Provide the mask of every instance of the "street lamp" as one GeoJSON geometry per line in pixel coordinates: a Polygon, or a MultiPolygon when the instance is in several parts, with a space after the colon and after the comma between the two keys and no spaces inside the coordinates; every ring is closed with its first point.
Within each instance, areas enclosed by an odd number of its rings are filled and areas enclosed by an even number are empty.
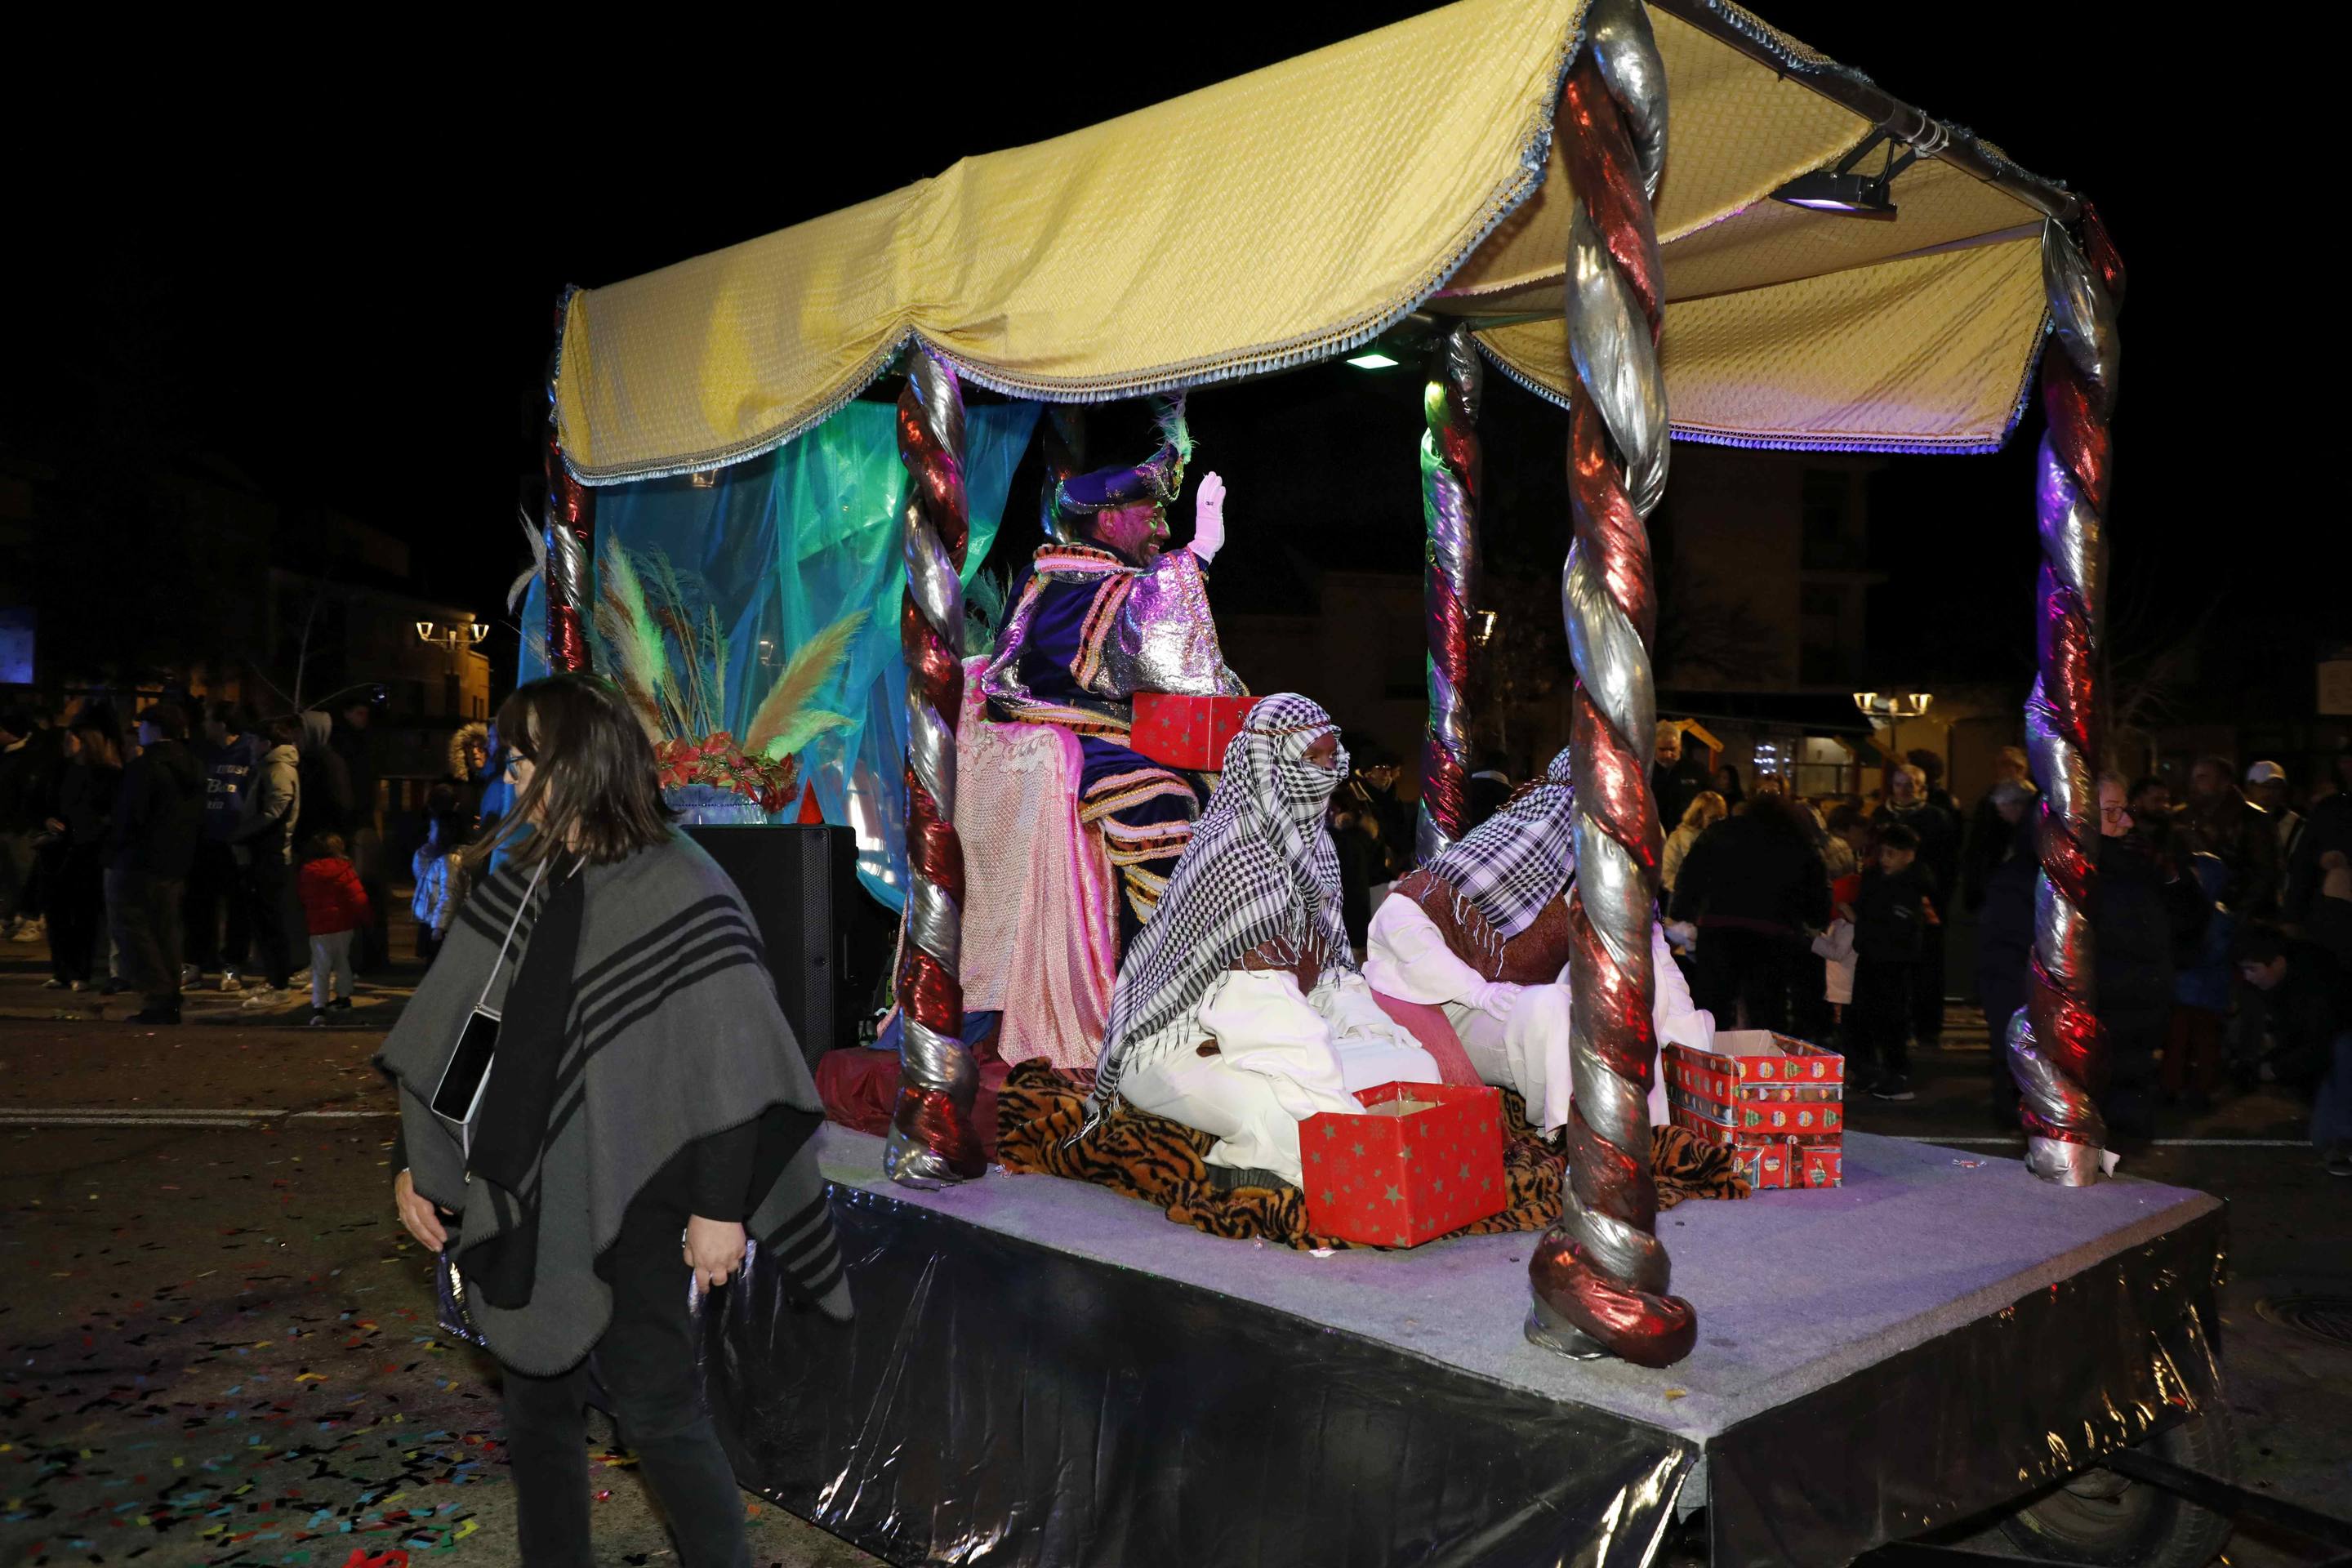
{"type": "Polygon", "coordinates": [[[449,656],[447,701],[452,716],[461,720],[465,718],[460,667],[462,652],[480,643],[488,630],[487,623],[471,620],[446,626],[429,620],[418,620],[413,623],[421,642],[442,649],[449,656]]]}
{"type": "Polygon", "coordinates": [[[430,620],[419,620],[413,624],[421,641],[453,650],[479,643],[487,634],[488,623],[467,622],[444,627],[430,620]]]}
{"type": "Polygon", "coordinates": [[[1924,716],[1933,701],[1933,694],[1927,692],[1906,692],[1885,693],[1871,691],[1858,691],[1851,694],[1857,709],[1876,726],[1924,716]]]}

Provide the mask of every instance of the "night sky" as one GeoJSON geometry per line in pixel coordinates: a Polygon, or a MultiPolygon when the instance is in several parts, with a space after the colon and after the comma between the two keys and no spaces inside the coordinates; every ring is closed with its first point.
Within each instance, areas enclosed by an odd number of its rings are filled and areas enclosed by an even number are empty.
{"type": "MultiPolygon", "coordinates": [[[[1421,7],[1363,4],[1309,6],[1097,8],[944,7],[927,24],[919,8],[827,8],[847,33],[818,37],[783,8],[691,38],[618,31],[541,55],[492,58],[394,41],[359,68],[129,71],[120,106],[136,159],[52,139],[26,194],[16,345],[4,372],[10,420],[123,420],[227,456],[277,494],[315,496],[413,538],[431,589],[490,615],[520,561],[512,512],[541,397],[553,300],[565,282],[597,286],[793,223],[939,171],[959,156],[1045,138],[1353,34],[1421,7]]],[[[1931,112],[1976,128],[2023,164],[2097,198],[2131,271],[2115,527],[2118,619],[2161,641],[2201,624],[2246,682],[2270,667],[2304,692],[2326,603],[2315,573],[2274,582],[2278,553],[2209,540],[2210,495],[2226,494],[2247,411],[2213,401],[2223,339],[2190,332],[2192,312],[2219,310],[2222,330],[2252,327],[2252,313],[2216,300],[2192,196],[2210,187],[2209,154],[2173,152],[2180,25],[2157,8],[2008,2],[1956,13],[1786,0],[1759,7],[1774,21],[1931,112]]],[[[2000,457],[1901,458],[1874,496],[1878,561],[1895,574],[1889,652],[1950,663],[1964,644],[1988,676],[2027,674],[2033,545],[2028,468],[2036,415],[2000,457]]],[[[1328,370],[1200,398],[1208,465],[1263,477],[1234,486],[1234,528],[1331,526],[1316,504],[1333,464],[1354,462],[1369,427],[1411,450],[1412,398],[1350,389],[1328,370]],[[1289,417],[1245,455],[1255,414],[1289,400],[1289,417]]],[[[1360,548],[1367,562],[1412,565],[1419,542],[1409,460],[1394,531],[1360,548]]],[[[1541,438],[1523,459],[1557,470],[1558,440],[1541,438]]],[[[1510,424],[1555,431],[1538,410],[1510,424]]],[[[1525,396],[1494,375],[1495,400],[1525,396]]]]}

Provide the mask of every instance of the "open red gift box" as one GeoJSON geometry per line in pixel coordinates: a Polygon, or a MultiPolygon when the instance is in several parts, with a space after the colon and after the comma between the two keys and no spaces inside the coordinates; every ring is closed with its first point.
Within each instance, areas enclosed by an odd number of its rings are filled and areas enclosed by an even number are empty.
{"type": "Polygon", "coordinates": [[[1191,771],[1212,772],[1221,770],[1227,743],[1240,731],[1257,697],[1198,696],[1142,692],[1135,695],[1129,746],[1139,754],[1164,765],[1191,771]]]}
{"type": "Polygon", "coordinates": [[[1672,1042],[1665,1047],[1664,1064],[1672,1123],[1733,1151],[1735,1161],[1754,1189],[1842,1185],[1843,1058],[1837,1053],[1783,1035],[1757,1031],[1717,1031],[1711,1052],[1672,1042]]]}
{"type": "Polygon", "coordinates": [[[1492,1087],[1417,1083],[1392,1083],[1356,1092],[1362,1113],[1321,1112],[1300,1122],[1299,1133],[1310,1234],[1384,1247],[1412,1247],[1502,1211],[1507,1201],[1503,1165],[1504,1131],[1499,1092],[1492,1087]]]}

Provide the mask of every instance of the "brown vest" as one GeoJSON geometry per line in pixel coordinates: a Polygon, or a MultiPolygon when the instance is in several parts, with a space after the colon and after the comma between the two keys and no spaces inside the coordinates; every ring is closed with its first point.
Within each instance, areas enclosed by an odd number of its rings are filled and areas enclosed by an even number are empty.
{"type": "Polygon", "coordinates": [[[1252,971],[1286,971],[1292,973],[1302,994],[1311,994],[1328,965],[1318,942],[1311,935],[1303,945],[1282,941],[1268,942],[1245,953],[1231,966],[1234,969],[1252,971]]]}
{"type": "Polygon", "coordinates": [[[1519,984],[1555,984],[1570,958],[1570,928],[1566,890],[1545,905],[1536,920],[1517,936],[1505,942],[1480,910],[1435,873],[1419,869],[1397,882],[1391,895],[1410,898],[1423,910],[1442,934],[1451,952],[1486,978],[1519,984]]]}

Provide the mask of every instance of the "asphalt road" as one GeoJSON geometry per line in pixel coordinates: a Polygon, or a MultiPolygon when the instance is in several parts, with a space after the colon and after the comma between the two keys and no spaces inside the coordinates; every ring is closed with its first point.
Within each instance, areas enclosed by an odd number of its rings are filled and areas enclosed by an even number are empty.
{"type": "MultiPolygon", "coordinates": [[[[347,1024],[311,1030],[306,1004],[258,1016],[223,997],[191,1004],[186,1025],[168,1030],[121,1024],[135,1004],[42,992],[39,948],[0,945],[0,1563],[344,1564],[355,1548],[404,1547],[421,1561],[499,1564],[516,1561],[498,1409],[485,1363],[435,1333],[425,1261],[395,1223],[389,1199],[390,1098],[368,1063],[404,992],[370,987],[347,1024]]],[[[2126,1170],[2231,1199],[2233,1263],[2221,1319],[2245,1482],[2313,1507],[2352,1513],[2352,1347],[2294,1326],[2296,1300],[2352,1298],[2352,1183],[2326,1177],[2302,1142],[2301,1107],[2275,1092],[2236,1095],[2205,1118],[2176,1120],[2126,1170]]],[[[1918,1101],[1857,1104],[1851,1123],[1865,1131],[1957,1142],[1955,1158],[2014,1158],[2016,1146],[1982,1109],[1990,1057],[1956,1013],[1950,1048],[1917,1062],[1918,1101]]],[[[606,1562],[669,1562],[667,1539],[629,1462],[605,1431],[594,1448],[597,1521],[606,1562]]],[[[842,1568],[875,1561],[766,1503],[745,1498],[759,1563],[842,1568]]],[[[2246,1528],[2229,1555],[2242,1568],[2319,1561],[2290,1539],[2246,1528]]]]}

